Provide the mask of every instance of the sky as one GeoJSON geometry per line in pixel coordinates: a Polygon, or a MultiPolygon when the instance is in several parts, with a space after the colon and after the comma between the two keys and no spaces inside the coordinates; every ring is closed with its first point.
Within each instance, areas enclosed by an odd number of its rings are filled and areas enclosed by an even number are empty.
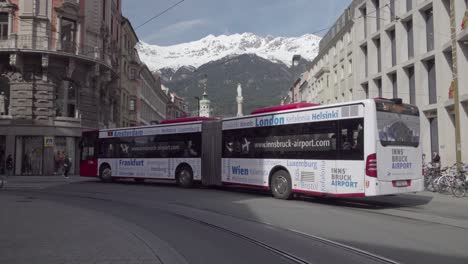
{"type": "MultiPolygon", "coordinates": [[[[351,2],[351,0],[185,0],[180,4],[154,20],[143,26],[138,28],[145,21],[182,0],[123,0],[122,12],[131,22],[141,40],[150,44],[165,46],[197,40],[210,34],[217,35],[249,32],[259,35],[267,35],[289,37],[296,37],[308,33],[314,33],[319,30],[331,26],[336,19],[351,2]]],[[[326,31],[316,34],[322,36],[326,31]]]]}

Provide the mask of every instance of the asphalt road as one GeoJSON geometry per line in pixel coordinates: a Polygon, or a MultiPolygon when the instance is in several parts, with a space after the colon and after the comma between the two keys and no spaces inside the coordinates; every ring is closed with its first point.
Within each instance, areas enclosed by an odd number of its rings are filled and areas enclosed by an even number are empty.
{"type": "Polygon", "coordinates": [[[247,191],[198,188],[182,189],[172,185],[157,183],[136,184],[131,181],[107,184],[91,180],[38,189],[16,189],[0,191],[0,263],[348,263],[387,263],[376,255],[402,263],[468,263],[468,202],[464,199],[455,199],[448,197],[433,197],[425,195],[405,195],[367,199],[323,199],[300,197],[292,202],[273,199],[266,193],[247,191]]]}

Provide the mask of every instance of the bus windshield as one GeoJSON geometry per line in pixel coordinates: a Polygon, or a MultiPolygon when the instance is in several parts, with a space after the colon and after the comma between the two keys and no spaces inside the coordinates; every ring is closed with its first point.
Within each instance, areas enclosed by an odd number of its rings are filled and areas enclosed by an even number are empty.
{"type": "Polygon", "coordinates": [[[379,135],[379,139],[383,147],[384,146],[409,146],[416,147],[419,145],[420,137],[420,124],[418,108],[414,106],[405,104],[397,104],[391,101],[384,101],[376,100],[377,114],[377,123],[379,135]]]}

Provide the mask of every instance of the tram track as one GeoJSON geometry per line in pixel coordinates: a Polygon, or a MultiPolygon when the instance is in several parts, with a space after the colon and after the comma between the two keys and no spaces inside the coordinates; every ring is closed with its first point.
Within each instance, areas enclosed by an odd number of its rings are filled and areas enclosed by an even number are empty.
{"type": "MultiPolygon", "coordinates": [[[[298,263],[302,264],[311,263],[317,263],[308,260],[302,256],[297,255],[265,241],[255,238],[255,236],[236,231],[231,228],[225,226],[201,219],[200,217],[193,217],[188,214],[179,212],[185,210],[179,210],[175,211],[167,208],[176,206],[180,209],[191,209],[220,216],[229,217],[238,220],[264,226],[274,231],[288,232],[290,234],[301,237],[314,242],[329,246],[341,251],[346,251],[364,258],[370,263],[399,263],[389,259],[372,253],[327,239],[291,229],[281,227],[268,223],[252,219],[249,219],[226,213],[214,210],[181,203],[169,203],[165,205],[160,203],[141,204],[136,201],[122,201],[117,199],[102,197],[104,193],[100,192],[93,192],[87,191],[82,193],[68,192],[66,193],[58,191],[50,192],[45,192],[37,189],[36,194],[43,194],[48,196],[71,197],[81,199],[89,199],[100,202],[111,203],[122,206],[134,208],[138,207],[145,209],[157,210],[163,213],[213,229],[237,238],[268,251],[278,256],[291,263],[298,263]]],[[[118,195],[124,197],[135,194],[125,191],[118,195]]],[[[31,197],[31,191],[27,194],[31,197]]]]}

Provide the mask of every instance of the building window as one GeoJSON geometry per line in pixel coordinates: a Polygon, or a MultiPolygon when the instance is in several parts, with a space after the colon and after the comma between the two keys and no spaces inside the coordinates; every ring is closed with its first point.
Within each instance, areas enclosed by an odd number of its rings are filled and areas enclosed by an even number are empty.
{"type": "Polygon", "coordinates": [[[436,82],[436,70],[435,63],[434,59],[432,59],[428,61],[427,60],[426,67],[428,79],[428,88],[429,100],[429,104],[435,104],[437,101],[436,82]]]}
{"type": "Polygon", "coordinates": [[[353,59],[349,59],[348,74],[351,75],[353,70],[352,67],[353,67],[352,60],[353,59]]]}
{"type": "Polygon", "coordinates": [[[388,34],[390,39],[391,45],[391,53],[392,63],[392,67],[396,65],[396,43],[395,30],[392,30],[388,32],[388,34]]]}
{"type": "Polygon", "coordinates": [[[65,117],[77,118],[76,108],[78,87],[76,83],[66,80],[61,83],[60,88],[56,90],[56,116],[65,117]]]}
{"type": "Polygon", "coordinates": [[[366,83],[361,85],[363,86],[362,87],[365,94],[365,98],[368,99],[369,97],[369,93],[368,84],[366,83]]]}
{"type": "Polygon", "coordinates": [[[130,99],[129,102],[129,110],[131,111],[135,111],[136,109],[136,101],[134,99],[130,99]]]}
{"type": "Polygon", "coordinates": [[[376,80],[375,81],[376,86],[378,97],[382,98],[380,97],[384,96],[382,94],[382,80],[380,79],[378,79],[376,80]]]}
{"type": "Polygon", "coordinates": [[[409,94],[410,104],[416,105],[416,97],[415,82],[414,67],[411,67],[407,69],[407,70],[409,85],[409,94]]]}
{"type": "Polygon", "coordinates": [[[367,10],[366,8],[362,8],[361,10],[360,8],[361,16],[363,19],[363,27],[364,39],[367,38],[367,10]]]}
{"type": "Polygon", "coordinates": [[[76,22],[72,20],[64,18],[62,18],[61,29],[60,33],[61,39],[61,47],[63,51],[74,53],[76,49],[75,43],[76,27],[76,22]]]}
{"type": "Polygon", "coordinates": [[[393,98],[398,98],[398,90],[397,81],[397,77],[396,73],[393,73],[389,75],[389,77],[392,87],[392,94],[393,98]]]}
{"type": "Polygon", "coordinates": [[[377,72],[381,72],[381,43],[380,39],[376,39],[375,42],[375,44],[377,52],[377,72]]]}
{"type": "Polygon", "coordinates": [[[376,28],[378,32],[380,29],[380,19],[381,21],[380,16],[380,0],[374,0],[373,3],[374,1],[374,5],[376,12],[376,28]]]}
{"type": "Polygon", "coordinates": [[[136,80],[136,70],[135,68],[131,68],[130,71],[130,79],[132,80],[136,80]]]}
{"type": "Polygon", "coordinates": [[[103,0],[102,3],[103,3],[102,6],[102,18],[104,22],[106,19],[106,4],[107,0],[103,0]]]}
{"type": "Polygon", "coordinates": [[[426,38],[427,50],[428,52],[433,50],[434,48],[434,34],[433,15],[433,11],[434,10],[430,9],[426,11],[425,11],[426,31],[426,38]]]}
{"type": "Polygon", "coordinates": [[[411,11],[413,4],[413,0],[406,0],[406,10],[407,12],[411,11]]]}
{"type": "Polygon", "coordinates": [[[414,44],[413,23],[411,19],[410,21],[406,22],[407,39],[408,51],[408,59],[412,59],[414,56],[414,44]]]}
{"type": "Polygon", "coordinates": [[[439,152],[439,147],[438,128],[438,122],[437,117],[435,117],[429,119],[430,129],[430,136],[431,150],[432,154],[434,152],[439,152]]]}
{"type": "Polygon", "coordinates": [[[6,13],[0,13],[0,39],[3,40],[7,39],[8,37],[8,14],[6,13]]]}
{"type": "Polygon", "coordinates": [[[341,65],[340,78],[342,81],[344,78],[344,74],[345,76],[344,72],[345,73],[344,65],[341,65]]]}
{"type": "Polygon", "coordinates": [[[368,51],[367,46],[364,46],[363,48],[362,46],[362,50],[364,58],[364,64],[365,76],[367,79],[368,75],[368,51]]]}
{"type": "Polygon", "coordinates": [[[393,22],[395,20],[396,16],[395,11],[396,11],[395,6],[395,0],[390,0],[390,11],[391,21],[393,22]]]}

